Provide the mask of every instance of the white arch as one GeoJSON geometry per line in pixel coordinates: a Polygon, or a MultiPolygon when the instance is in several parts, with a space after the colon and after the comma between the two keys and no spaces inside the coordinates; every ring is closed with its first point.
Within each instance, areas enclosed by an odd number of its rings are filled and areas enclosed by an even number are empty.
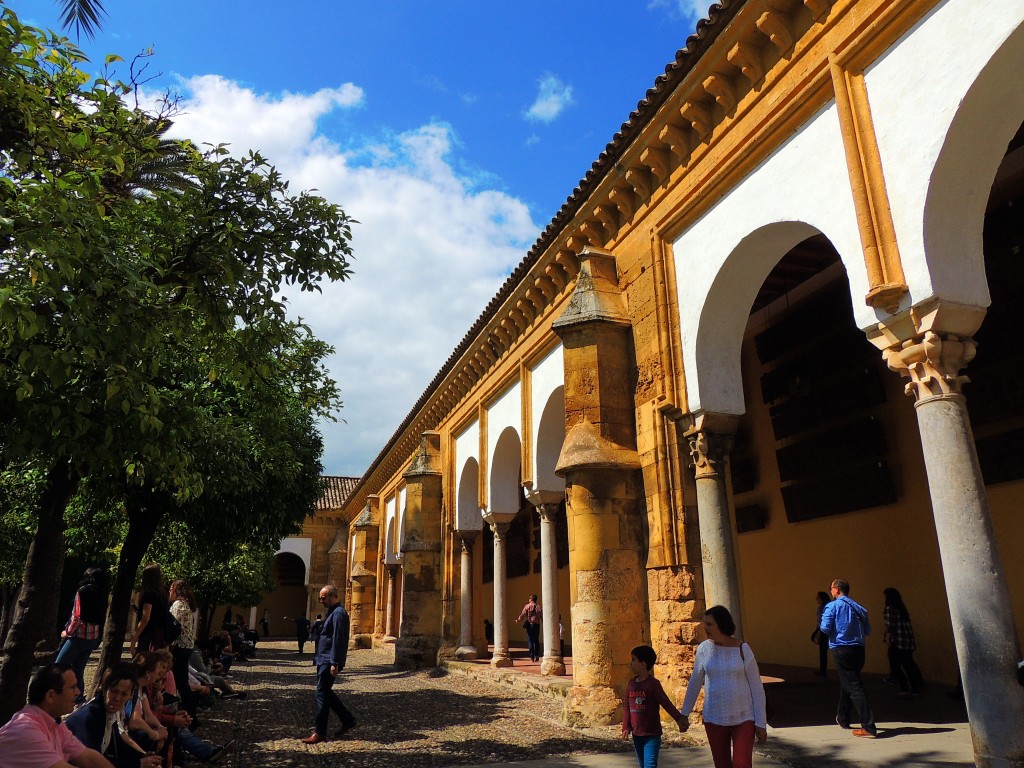
{"type": "Polygon", "coordinates": [[[501,433],[491,457],[488,512],[503,515],[513,515],[518,511],[520,503],[521,451],[521,442],[518,431],[514,427],[508,426],[501,433]]]}
{"type": "Polygon", "coordinates": [[[772,268],[790,248],[811,235],[822,233],[828,237],[846,267],[857,324],[861,327],[877,324],[877,315],[862,301],[869,288],[836,108],[833,102],[807,122],[801,129],[674,242],[681,339],[690,410],[737,414],[744,413],[740,367],[740,343],[754,297],[772,268]]]}
{"type": "Polygon", "coordinates": [[[564,480],[555,474],[554,470],[564,439],[565,429],[564,400],[564,372],[563,347],[559,345],[531,368],[532,453],[533,490],[558,491],[564,490],[564,480]]]}
{"type": "Polygon", "coordinates": [[[385,500],[385,539],[384,562],[389,565],[401,564],[403,560],[400,548],[401,543],[399,533],[399,517],[397,511],[397,497],[393,495],[385,500]]]}
{"type": "Polygon", "coordinates": [[[488,511],[504,514],[518,512],[519,496],[519,479],[521,475],[522,393],[522,383],[516,380],[487,410],[488,482],[488,511]],[[516,446],[512,449],[512,437],[516,446]],[[495,486],[496,479],[501,487],[495,486]]]}
{"type": "Polygon", "coordinates": [[[985,23],[977,23],[978,4],[969,0],[947,0],[928,14],[866,72],[866,80],[903,266],[914,304],[934,296],[964,305],[987,306],[990,300],[984,268],[982,233],[984,213],[993,180],[1008,143],[1024,119],[1024,91],[1020,86],[1021,63],[1024,59],[1024,4],[1017,0],[994,0],[985,3],[985,23]],[[950,44],[970,28],[970,44],[950,44]]]}
{"type": "Polygon", "coordinates": [[[458,478],[457,490],[456,531],[482,531],[483,521],[480,513],[479,496],[479,466],[476,458],[469,458],[465,462],[458,478]]]}
{"type": "Polygon", "coordinates": [[[284,553],[290,553],[296,555],[302,560],[304,567],[304,584],[308,586],[310,570],[312,547],[312,539],[307,537],[289,537],[281,541],[275,556],[284,553]]]}

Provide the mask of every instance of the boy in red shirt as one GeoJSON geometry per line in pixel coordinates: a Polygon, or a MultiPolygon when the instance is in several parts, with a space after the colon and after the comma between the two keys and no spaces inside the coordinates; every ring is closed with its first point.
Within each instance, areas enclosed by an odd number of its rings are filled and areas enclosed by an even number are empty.
{"type": "Polygon", "coordinates": [[[661,706],[678,724],[682,714],[672,705],[660,682],[650,674],[657,660],[655,651],[650,646],[642,645],[633,649],[631,653],[630,669],[634,676],[628,682],[624,703],[622,738],[628,741],[632,733],[634,747],[637,757],[639,768],[657,768],[662,732],[660,713],[661,706]]]}

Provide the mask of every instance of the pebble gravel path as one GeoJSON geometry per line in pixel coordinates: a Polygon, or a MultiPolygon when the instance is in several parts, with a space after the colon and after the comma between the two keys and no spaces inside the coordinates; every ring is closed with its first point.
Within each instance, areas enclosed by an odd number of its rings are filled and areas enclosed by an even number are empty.
{"type": "Polygon", "coordinates": [[[298,740],[311,732],[315,708],[315,678],[311,654],[297,655],[293,643],[262,641],[256,659],[236,665],[234,679],[249,694],[245,700],[224,700],[199,714],[205,723],[199,735],[218,743],[234,737],[235,745],[220,763],[238,768],[301,766],[358,766],[362,768],[416,768],[495,764],[563,756],[624,751],[632,748],[616,738],[619,728],[591,729],[584,733],[560,724],[561,701],[552,698],[525,694],[497,685],[438,670],[403,671],[395,668],[387,651],[363,649],[349,651],[347,666],[334,688],[359,720],[357,726],[340,739],[329,738],[340,724],[332,714],[327,742],[307,747],[298,740]]]}

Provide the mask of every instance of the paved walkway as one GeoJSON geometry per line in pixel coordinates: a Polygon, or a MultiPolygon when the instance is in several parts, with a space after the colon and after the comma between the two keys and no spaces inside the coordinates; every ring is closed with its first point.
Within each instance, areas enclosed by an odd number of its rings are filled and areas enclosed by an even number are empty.
{"type": "MultiPolygon", "coordinates": [[[[258,659],[238,666],[236,679],[249,693],[248,699],[223,701],[202,715],[205,724],[200,735],[217,742],[233,737],[237,745],[221,763],[239,768],[268,767],[358,766],[368,768],[416,768],[420,767],[509,768],[633,768],[636,764],[630,746],[617,739],[618,726],[581,732],[560,725],[560,696],[541,692],[545,682],[528,663],[501,671],[506,685],[486,679],[487,665],[476,665],[473,675],[456,673],[460,670],[399,671],[394,668],[386,650],[351,650],[348,667],[336,688],[360,722],[345,738],[306,747],[297,740],[310,732],[314,709],[314,677],[310,654],[296,655],[293,642],[260,642],[258,659]],[[515,688],[509,686],[509,676],[522,676],[515,688]]],[[[774,713],[768,748],[753,761],[756,767],[797,766],[808,768],[902,766],[972,766],[971,745],[961,706],[949,700],[942,690],[928,690],[920,700],[900,700],[878,680],[867,681],[880,725],[881,738],[873,741],[857,739],[828,721],[838,686],[835,680],[822,681],[803,670],[765,669],[772,674],[768,687],[774,713]]],[[[670,733],[659,764],[664,768],[710,766],[708,750],[689,736],[670,733]]],[[[331,732],[339,725],[332,716],[331,732]]]]}

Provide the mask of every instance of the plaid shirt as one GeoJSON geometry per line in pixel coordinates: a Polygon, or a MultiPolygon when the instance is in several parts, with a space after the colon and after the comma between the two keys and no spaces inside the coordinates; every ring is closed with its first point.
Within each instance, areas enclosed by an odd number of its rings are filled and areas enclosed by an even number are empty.
{"type": "Polygon", "coordinates": [[[916,649],[916,645],[912,626],[909,620],[904,618],[897,610],[890,606],[884,606],[883,619],[890,643],[897,649],[905,651],[912,651],[916,649]]]}
{"type": "Polygon", "coordinates": [[[81,598],[79,593],[76,593],[72,614],[65,628],[66,637],[76,637],[87,640],[94,640],[99,638],[100,634],[100,625],[84,622],[81,618],[81,598]]]}

